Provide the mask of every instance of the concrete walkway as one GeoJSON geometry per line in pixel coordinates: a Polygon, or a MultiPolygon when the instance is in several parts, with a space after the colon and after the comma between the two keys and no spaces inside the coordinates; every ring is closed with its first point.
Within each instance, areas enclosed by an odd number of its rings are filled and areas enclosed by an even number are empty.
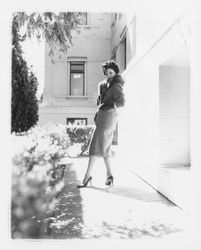
{"type": "Polygon", "coordinates": [[[103,160],[99,159],[93,173],[93,185],[86,188],[79,189],[75,186],[81,183],[87,166],[88,157],[70,159],[73,164],[67,164],[64,178],[65,182],[65,187],[59,197],[59,201],[55,211],[55,216],[51,225],[52,229],[51,239],[131,239],[140,242],[144,242],[156,240],[157,244],[166,242],[163,248],[158,249],[191,249],[191,238],[190,219],[187,214],[167,200],[139,178],[123,165],[113,159],[114,187],[108,187],[104,185],[106,172],[103,160]],[[172,248],[179,244],[183,246],[180,248],[172,248]],[[166,248],[169,244],[173,244],[170,248],[166,248]]]}

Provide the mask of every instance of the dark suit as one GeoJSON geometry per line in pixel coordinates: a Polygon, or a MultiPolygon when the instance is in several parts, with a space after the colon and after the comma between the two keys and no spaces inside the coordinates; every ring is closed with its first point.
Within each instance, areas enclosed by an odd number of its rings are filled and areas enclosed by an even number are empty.
{"type": "Polygon", "coordinates": [[[117,108],[120,107],[124,106],[125,102],[125,99],[123,91],[123,86],[125,82],[121,75],[120,74],[116,74],[111,80],[106,80],[100,83],[99,88],[99,94],[97,102],[100,105],[98,109],[105,110],[117,107],[117,108]],[[106,86],[108,82],[109,86],[109,87],[106,86]]]}
{"type": "Polygon", "coordinates": [[[125,103],[125,99],[124,95],[123,90],[124,81],[120,74],[113,77],[109,82],[109,87],[106,86],[108,80],[105,80],[99,84],[99,95],[97,101],[98,106],[99,104],[99,109],[94,119],[96,127],[92,138],[89,150],[89,155],[103,156],[104,157],[111,156],[111,147],[114,133],[118,119],[118,107],[122,107],[125,103]]]}

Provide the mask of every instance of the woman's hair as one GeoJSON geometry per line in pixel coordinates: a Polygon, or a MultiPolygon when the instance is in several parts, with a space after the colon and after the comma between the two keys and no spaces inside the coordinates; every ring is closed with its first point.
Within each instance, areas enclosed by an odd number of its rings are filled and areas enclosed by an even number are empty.
{"type": "Polygon", "coordinates": [[[111,60],[109,61],[107,61],[103,63],[102,67],[104,75],[105,75],[107,69],[109,68],[114,70],[116,74],[117,74],[120,72],[119,67],[115,61],[111,60]]]}

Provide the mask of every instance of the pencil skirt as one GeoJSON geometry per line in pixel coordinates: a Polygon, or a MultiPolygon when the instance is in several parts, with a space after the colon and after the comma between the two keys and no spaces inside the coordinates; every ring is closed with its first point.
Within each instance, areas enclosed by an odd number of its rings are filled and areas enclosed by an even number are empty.
{"type": "Polygon", "coordinates": [[[112,155],[111,148],[112,143],[115,129],[117,124],[118,118],[118,113],[117,109],[113,108],[114,109],[105,110],[101,110],[99,109],[95,118],[95,129],[92,135],[92,136],[89,148],[89,155],[105,157],[111,156],[112,155]]]}

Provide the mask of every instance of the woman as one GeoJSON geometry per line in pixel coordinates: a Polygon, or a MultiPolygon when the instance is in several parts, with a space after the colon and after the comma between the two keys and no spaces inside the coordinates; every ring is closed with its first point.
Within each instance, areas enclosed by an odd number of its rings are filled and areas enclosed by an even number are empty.
{"type": "Polygon", "coordinates": [[[111,171],[111,147],[114,133],[118,119],[118,108],[124,106],[125,100],[123,90],[124,81],[119,71],[119,67],[113,60],[104,62],[102,68],[104,74],[107,78],[99,84],[99,93],[97,101],[98,109],[94,119],[96,127],[91,140],[89,151],[89,158],[88,167],[84,178],[82,184],[77,186],[79,188],[88,186],[89,181],[91,184],[92,178],[91,173],[95,163],[97,157],[103,157],[107,170],[107,174],[106,185],[113,185],[114,178],[111,171]]]}

